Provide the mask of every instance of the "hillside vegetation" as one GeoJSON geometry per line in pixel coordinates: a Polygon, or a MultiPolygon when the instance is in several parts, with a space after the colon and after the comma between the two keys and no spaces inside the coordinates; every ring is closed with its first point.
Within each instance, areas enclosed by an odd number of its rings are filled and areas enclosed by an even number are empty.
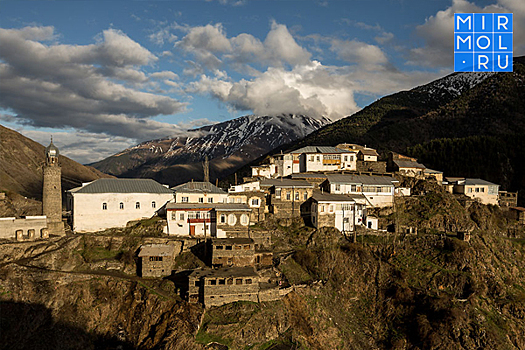
{"type": "MultiPolygon", "coordinates": [[[[162,240],[158,233],[157,221],[139,223],[121,231],[67,237],[50,241],[0,244],[0,321],[3,326],[0,338],[1,348],[22,349],[42,344],[42,349],[100,348],[149,349],[197,349],[214,342],[233,349],[523,349],[525,345],[525,232],[497,207],[475,204],[465,207],[452,195],[431,184],[422,182],[413,185],[427,194],[398,200],[396,218],[400,224],[418,227],[419,235],[359,235],[356,243],[352,243],[334,229],[317,230],[306,227],[298,220],[286,225],[278,220],[269,220],[253,228],[272,234],[276,266],[295,290],[280,301],[256,304],[247,302],[234,303],[204,311],[201,306],[181,300],[169,278],[161,280],[136,278],[136,249],[146,241],[162,240]],[[472,230],[472,240],[466,243],[455,237],[458,230],[472,230]]],[[[190,251],[177,258],[177,266],[200,266],[190,251]]]]}

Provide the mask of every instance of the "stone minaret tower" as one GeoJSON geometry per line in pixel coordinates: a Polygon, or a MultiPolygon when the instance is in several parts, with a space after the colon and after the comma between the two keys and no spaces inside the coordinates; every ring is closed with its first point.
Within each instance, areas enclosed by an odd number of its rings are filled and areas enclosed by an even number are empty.
{"type": "Polygon", "coordinates": [[[62,219],[62,202],[61,179],[61,169],[59,165],[59,150],[53,143],[51,138],[51,143],[45,150],[45,164],[43,170],[43,214],[47,216],[48,230],[50,234],[61,235],[65,235],[62,219]]]}

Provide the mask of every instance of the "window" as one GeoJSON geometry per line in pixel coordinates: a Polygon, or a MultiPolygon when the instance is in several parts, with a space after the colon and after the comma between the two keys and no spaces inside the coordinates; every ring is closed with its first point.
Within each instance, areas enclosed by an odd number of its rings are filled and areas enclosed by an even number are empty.
{"type": "Polygon", "coordinates": [[[286,200],[291,200],[291,193],[287,192],[286,195],[286,200]]]}
{"type": "Polygon", "coordinates": [[[230,198],[229,201],[231,203],[235,203],[235,198],[230,198]]]}
{"type": "Polygon", "coordinates": [[[235,248],[235,250],[241,250],[242,248],[242,246],[238,245],[236,245],[235,248]]]}
{"type": "Polygon", "coordinates": [[[247,250],[251,249],[250,248],[250,245],[244,245],[244,249],[247,250]]]}
{"type": "Polygon", "coordinates": [[[310,156],[310,161],[313,162],[314,160],[314,156],[310,156]]]}
{"type": "Polygon", "coordinates": [[[136,202],[136,206],[135,204],[136,209],[140,209],[140,202],[136,202]]]}
{"type": "Polygon", "coordinates": [[[330,205],[329,207],[329,211],[332,213],[334,210],[333,205],[330,205]]]}
{"type": "Polygon", "coordinates": [[[245,226],[249,224],[249,218],[247,214],[242,214],[241,217],[241,224],[245,226]]]}
{"type": "Polygon", "coordinates": [[[151,256],[150,258],[149,256],[149,261],[163,261],[163,257],[155,256],[151,256]]]}
{"type": "Polygon", "coordinates": [[[320,157],[318,154],[316,158],[317,162],[320,162],[320,157]]]}
{"type": "Polygon", "coordinates": [[[204,203],[204,198],[202,197],[201,196],[198,200],[199,203],[204,203]]]}
{"type": "Polygon", "coordinates": [[[479,189],[482,191],[480,192],[484,192],[484,188],[479,189]]]}
{"type": "Polygon", "coordinates": [[[217,284],[217,280],[213,280],[215,279],[209,281],[209,285],[216,285],[217,284]]]}
{"type": "Polygon", "coordinates": [[[184,213],[180,213],[179,215],[179,219],[180,221],[184,221],[185,217],[184,213]]]}
{"type": "Polygon", "coordinates": [[[324,212],[325,210],[325,206],[323,205],[319,206],[321,207],[321,212],[324,212]]]}
{"type": "Polygon", "coordinates": [[[351,192],[357,192],[357,185],[351,185],[351,192]]]}
{"type": "Polygon", "coordinates": [[[198,280],[194,282],[194,286],[196,287],[200,286],[200,280],[199,282],[198,280]]]}
{"type": "Polygon", "coordinates": [[[350,156],[350,161],[353,161],[354,159],[354,157],[352,156],[350,156]]]}
{"type": "Polygon", "coordinates": [[[237,199],[237,203],[242,203],[242,198],[238,197],[237,199]]]}
{"type": "Polygon", "coordinates": [[[348,161],[348,156],[346,155],[345,154],[344,159],[345,162],[348,161]]]}
{"type": "Polygon", "coordinates": [[[228,217],[228,224],[231,226],[235,225],[237,221],[237,219],[235,215],[233,214],[229,214],[228,217]]]}
{"type": "Polygon", "coordinates": [[[220,217],[220,223],[224,224],[225,222],[226,224],[226,216],[225,214],[221,214],[220,217]]]}
{"type": "Polygon", "coordinates": [[[171,218],[172,220],[176,220],[176,212],[172,212],[171,214],[171,218]]]}
{"type": "Polygon", "coordinates": [[[243,278],[238,278],[240,279],[236,279],[235,282],[236,285],[241,285],[243,280],[241,279],[243,278]]]}
{"type": "Polygon", "coordinates": [[[301,193],[297,192],[295,194],[295,200],[299,200],[300,196],[300,194],[301,193]]]}
{"type": "Polygon", "coordinates": [[[281,196],[281,189],[276,189],[276,193],[275,191],[276,195],[276,198],[280,198],[281,196]]]}
{"type": "Polygon", "coordinates": [[[244,191],[247,192],[251,189],[248,187],[244,187],[244,191]]]}
{"type": "Polygon", "coordinates": [[[225,279],[219,279],[219,283],[217,284],[221,285],[225,285],[225,279]]]}
{"type": "Polygon", "coordinates": [[[186,202],[185,203],[189,202],[189,197],[182,197],[182,202],[186,202]]]}
{"type": "Polygon", "coordinates": [[[153,200],[151,204],[152,208],[156,208],[156,202],[154,201],[153,200]]]}
{"type": "Polygon", "coordinates": [[[223,246],[221,245],[217,245],[216,248],[216,250],[223,250],[223,246]]]}
{"type": "Polygon", "coordinates": [[[227,285],[232,285],[233,283],[233,279],[231,278],[230,277],[227,281],[227,285]]]}
{"type": "Polygon", "coordinates": [[[305,191],[303,199],[306,200],[308,199],[308,193],[306,192],[305,191]]]}
{"type": "Polygon", "coordinates": [[[102,203],[102,210],[107,210],[107,203],[103,202],[105,203],[102,203]]]}
{"type": "Polygon", "coordinates": [[[208,203],[213,203],[213,198],[209,197],[211,198],[208,198],[208,203]]]}
{"type": "Polygon", "coordinates": [[[232,246],[231,245],[227,245],[225,248],[225,250],[232,250],[232,246]]]}
{"type": "Polygon", "coordinates": [[[256,199],[252,199],[251,204],[252,202],[252,206],[258,206],[259,204],[259,200],[258,198],[256,199]]]}
{"type": "Polygon", "coordinates": [[[252,284],[252,279],[246,279],[246,284],[252,284]]]}
{"type": "Polygon", "coordinates": [[[201,213],[200,212],[196,212],[195,218],[198,219],[200,219],[201,215],[201,213]]]}
{"type": "Polygon", "coordinates": [[[335,190],[338,191],[342,190],[341,189],[341,185],[340,184],[336,184],[335,186],[335,190]]]}
{"type": "Polygon", "coordinates": [[[119,207],[122,211],[124,208],[124,203],[122,202],[119,203],[119,207]]]}

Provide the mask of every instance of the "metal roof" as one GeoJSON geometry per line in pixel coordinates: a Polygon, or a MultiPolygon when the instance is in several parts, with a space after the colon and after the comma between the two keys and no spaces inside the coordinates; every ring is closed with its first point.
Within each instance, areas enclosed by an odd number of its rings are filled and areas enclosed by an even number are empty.
{"type": "Polygon", "coordinates": [[[204,209],[210,210],[214,209],[217,211],[240,211],[238,210],[247,211],[251,211],[250,207],[246,204],[238,203],[168,203],[166,207],[168,209],[176,209],[180,210],[189,209],[199,209],[206,210],[204,209]]]}
{"type": "Polygon", "coordinates": [[[426,173],[431,174],[443,174],[443,172],[427,168],[423,171],[426,173]]]}
{"type": "Polygon", "coordinates": [[[389,186],[393,186],[393,182],[399,182],[395,178],[391,177],[359,175],[343,174],[328,174],[327,179],[330,183],[345,184],[353,184],[374,185],[389,186]]]}
{"type": "Polygon", "coordinates": [[[184,193],[207,193],[222,194],[226,194],[226,192],[209,182],[188,182],[174,187],[171,189],[175,192],[184,193]]]}
{"type": "Polygon", "coordinates": [[[278,179],[262,179],[260,183],[261,187],[270,187],[274,186],[278,188],[286,187],[303,188],[313,188],[314,186],[313,184],[303,180],[297,180],[280,178],[278,179]]]}
{"type": "Polygon", "coordinates": [[[365,155],[375,156],[379,156],[379,155],[375,149],[367,148],[363,148],[365,149],[360,149],[359,152],[365,155]]]}
{"type": "Polygon", "coordinates": [[[107,179],[98,179],[83,186],[69,191],[73,193],[168,193],[172,194],[173,193],[170,189],[151,179],[107,179]]]}
{"type": "Polygon", "coordinates": [[[400,160],[394,159],[393,162],[400,168],[411,168],[426,169],[426,167],[424,165],[414,161],[404,160],[400,160]]]}
{"type": "Polygon", "coordinates": [[[464,184],[467,185],[481,185],[496,186],[500,186],[482,179],[472,178],[466,178],[464,184]]]}
{"type": "Polygon", "coordinates": [[[325,179],[326,177],[326,175],[322,173],[294,173],[290,175],[292,179],[316,179],[325,179]]]}
{"type": "Polygon", "coordinates": [[[306,146],[291,152],[289,152],[294,154],[311,153],[348,153],[348,151],[340,149],[335,147],[329,146],[306,146]]]}
{"type": "Polygon", "coordinates": [[[143,245],[140,247],[140,251],[138,255],[139,257],[158,256],[174,256],[175,249],[175,245],[159,244],[146,244],[148,245],[143,245]]]}
{"type": "Polygon", "coordinates": [[[336,194],[317,192],[317,191],[312,195],[312,199],[318,202],[355,202],[354,198],[351,197],[347,195],[341,194],[336,194]]]}

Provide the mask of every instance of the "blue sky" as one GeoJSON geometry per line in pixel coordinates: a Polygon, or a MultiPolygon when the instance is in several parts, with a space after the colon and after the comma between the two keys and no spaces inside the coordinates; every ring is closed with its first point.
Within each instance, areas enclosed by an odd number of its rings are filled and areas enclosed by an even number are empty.
{"type": "Polygon", "coordinates": [[[307,114],[314,117],[327,116],[335,120],[354,113],[382,96],[423,84],[452,72],[453,54],[452,39],[453,31],[452,20],[454,12],[514,12],[514,56],[525,54],[525,0],[464,1],[366,0],[348,1],[196,1],[4,1],[0,3],[0,123],[45,144],[52,133],[63,154],[83,163],[99,160],[143,140],[183,134],[188,129],[249,114],[266,115],[285,113],[307,114]]]}

